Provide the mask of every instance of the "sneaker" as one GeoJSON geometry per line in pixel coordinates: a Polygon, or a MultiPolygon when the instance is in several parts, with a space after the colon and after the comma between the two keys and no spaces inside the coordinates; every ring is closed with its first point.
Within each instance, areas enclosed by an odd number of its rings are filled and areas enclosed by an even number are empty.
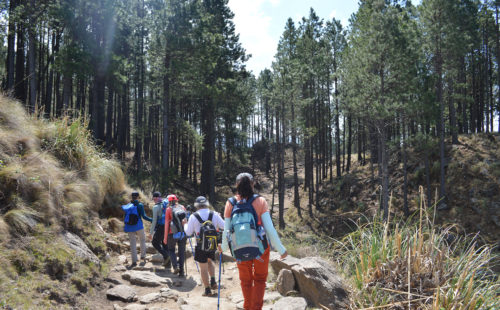
{"type": "Polygon", "coordinates": [[[216,278],[211,278],[210,283],[211,290],[212,289],[217,289],[218,287],[217,283],[215,279],[216,278]]]}
{"type": "Polygon", "coordinates": [[[174,271],[173,272],[174,274],[178,274],[180,270],[179,269],[178,267],[174,267],[174,271]]]}
{"type": "Polygon", "coordinates": [[[127,267],[127,269],[130,269],[128,270],[132,269],[137,266],[137,262],[133,262],[132,264],[127,267]]]}
{"type": "Polygon", "coordinates": [[[183,271],[180,271],[178,275],[179,278],[185,278],[185,275],[183,271]]]}

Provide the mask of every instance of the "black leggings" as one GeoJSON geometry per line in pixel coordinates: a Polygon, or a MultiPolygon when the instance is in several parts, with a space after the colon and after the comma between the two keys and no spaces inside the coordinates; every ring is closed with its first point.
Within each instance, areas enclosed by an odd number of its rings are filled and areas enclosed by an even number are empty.
{"type": "Polygon", "coordinates": [[[163,242],[164,236],[164,225],[157,225],[155,232],[153,236],[152,243],[153,246],[163,257],[165,259],[169,258],[167,247],[163,242]]]}

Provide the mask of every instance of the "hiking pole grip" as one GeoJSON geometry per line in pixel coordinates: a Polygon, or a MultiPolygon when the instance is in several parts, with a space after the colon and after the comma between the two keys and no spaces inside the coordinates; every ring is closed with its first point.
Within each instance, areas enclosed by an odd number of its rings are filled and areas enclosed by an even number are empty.
{"type": "Polygon", "coordinates": [[[221,270],[222,256],[222,252],[220,253],[219,262],[219,273],[218,294],[218,298],[217,309],[219,310],[220,304],[220,296],[221,280],[221,270]]]}

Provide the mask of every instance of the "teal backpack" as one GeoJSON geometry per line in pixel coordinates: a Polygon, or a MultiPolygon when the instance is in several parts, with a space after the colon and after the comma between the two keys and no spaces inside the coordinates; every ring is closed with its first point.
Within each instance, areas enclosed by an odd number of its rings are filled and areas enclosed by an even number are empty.
{"type": "Polygon", "coordinates": [[[260,195],[254,194],[250,199],[237,202],[233,196],[229,200],[233,207],[231,214],[231,224],[228,235],[228,241],[233,256],[238,261],[246,261],[254,259],[259,259],[260,257],[268,247],[267,239],[265,233],[264,228],[258,220],[258,217],[251,203],[260,195]]]}

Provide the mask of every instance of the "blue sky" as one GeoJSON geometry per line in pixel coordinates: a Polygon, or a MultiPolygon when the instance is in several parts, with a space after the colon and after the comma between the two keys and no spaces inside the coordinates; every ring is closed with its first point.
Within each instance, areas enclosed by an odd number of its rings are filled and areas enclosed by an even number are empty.
{"type": "Polygon", "coordinates": [[[290,16],[297,25],[303,16],[308,16],[311,7],[314,9],[319,17],[328,20],[334,17],[342,22],[343,26],[346,27],[350,16],[358,9],[358,0],[229,0],[229,6],[235,14],[234,21],[236,27],[236,31],[240,34],[240,41],[248,53],[253,55],[247,63],[247,69],[253,71],[256,76],[265,68],[270,68],[281,35],[284,29],[287,20],[290,16]]]}

